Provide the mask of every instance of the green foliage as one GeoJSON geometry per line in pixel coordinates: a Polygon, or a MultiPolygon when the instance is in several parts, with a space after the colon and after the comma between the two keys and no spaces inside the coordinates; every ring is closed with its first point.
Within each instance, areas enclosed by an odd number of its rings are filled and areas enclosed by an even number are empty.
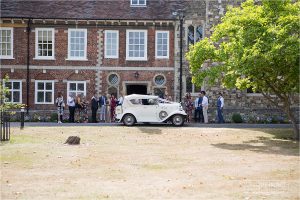
{"type": "Polygon", "coordinates": [[[5,76],[4,80],[2,81],[0,81],[0,112],[7,111],[13,109],[22,108],[20,107],[25,106],[22,104],[18,104],[7,102],[7,96],[8,92],[9,92],[7,87],[5,87],[5,84],[8,80],[8,76],[5,76]]]}
{"type": "Polygon", "coordinates": [[[296,123],[296,119],[291,109],[293,96],[299,92],[299,86],[300,40],[299,36],[300,30],[300,1],[284,0],[261,0],[260,4],[252,0],[248,0],[239,7],[229,7],[226,15],[222,18],[221,23],[214,27],[214,31],[211,37],[203,40],[195,44],[186,55],[186,57],[190,64],[190,69],[193,77],[192,80],[198,86],[205,82],[209,84],[215,84],[217,79],[225,88],[237,88],[243,90],[247,88],[252,88],[254,92],[259,91],[271,102],[284,111],[292,122],[296,139],[300,138],[299,131],[299,127],[296,123]],[[278,104],[271,95],[275,95],[282,104],[278,104]]]}
{"type": "Polygon", "coordinates": [[[235,123],[242,123],[243,121],[242,116],[238,113],[234,113],[232,116],[232,121],[235,123]]]}
{"type": "Polygon", "coordinates": [[[222,23],[215,26],[212,36],[201,41],[192,46],[186,57],[190,64],[191,72],[193,76],[193,82],[199,85],[204,81],[214,85],[216,79],[220,80],[225,87],[230,88],[236,87],[242,89],[253,87],[254,91],[258,90],[264,93],[270,93],[278,95],[285,93],[299,92],[299,71],[300,41],[299,36],[300,6],[300,2],[292,3],[286,0],[262,0],[262,5],[257,5],[253,0],[249,0],[242,4],[242,7],[230,8],[226,14],[222,19],[222,23]],[[206,64],[218,63],[219,65],[210,67],[206,64]]]}
{"type": "Polygon", "coordinates": [[[50,119],[51,122],[57,122],[58,118],[58,114],[55,112],[56,113],[52,113],[50,119]]]}

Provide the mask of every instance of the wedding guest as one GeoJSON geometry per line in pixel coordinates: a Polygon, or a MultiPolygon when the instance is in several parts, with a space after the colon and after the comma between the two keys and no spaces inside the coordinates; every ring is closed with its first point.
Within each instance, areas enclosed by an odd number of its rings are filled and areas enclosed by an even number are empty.
{"type": "Polygon", "coordinates": [[[91,100],[91,104],[92,116],[92,123],[96,123],[97,121],[96,116],[98,108],[98,102],[97,95],[95,92],[91,100]]]}
{"type": "Polygon", "coordinates": [[[110,123],[111,121],[111,98],[110,94],[107,95],[106,106],[106,122],[110,123]]]}
{"type": "Polygon", "coordinates": [[[82,99],[81,94],[79,94],[76,96],[75,103],[75,120],[78,124],[81,121],[83,108],[83,103],[82,99]]]}
{"type": "Polygon", "coordinates": [[[184,103],[185,111],[187,115],[186,120],[187,122],[191,122],[192,111],[193,109],[193,102],[192,102],[190,93],[187,93],[184,99],[184,103]]]}
{"type": "Polygon", "coordinates": [[[67,100],[67,104],[69,108],[69,121],[70,123],[74,123],[75,121],[74,117],[75,111],[75,103],[74,94],[70,94],[67,100]]]}
{"type": "Polygon", "coordinates": [[[203,122],[203,117],[204,119],[203,115],[202,102],[203,97],[202,99],[201,92],[198,97],[196,99],[194,103],[195,110],[194,111],[194,118],[195,122],[203,122]]]}
{"type": "Polygon", "coordinates": [[[120,93],[120,96],[117,101],[117,105],[122,105],[123,104],[124,96],[123,98],[123,93],[120,93]]]}
{"type": "Polygon", "coordinates": [[[111,122],[114,122],[115,115],[115,111],[117,100],[114,95],[115,94],[111,94],[110,103],[111,117],[110,115],[111,119],[111,122]]]}
{"type": "Polygon", "coordinates": [[[83,96],[82,101],[82,110],[81,115],[82,113],[81,117],[81,121],[85,123],[88,123],[88,106],[89,102],[87,101],[86,96],[83,96]]]}
{"type": "Polygon", "coordinates": [[[57,112],[58,116],[58,123],[62,123],[63,119],[63,114],[65,105],[62,93],[60,92],[59,91],[56,99],[57,112]]]}
{"type": "Polygon", "coordinates": [[[204,119],[204,123],[206,123],[207,125],[208,121],[208,117],[207,113],[208,109],[208,98],[206,97],[206,93],[205,91],[201,91],[201,95],[203,99],[202,100],[202,106],[204,119]]]}
{"type": "Polygon", "coordinates": [[[106,111],[107,103],[106,105],[107,98],[105,94],[102,94],[99,98],[99,99],[98,103],[99,101],[100,113],[100,119],[98,120],[105,122],[106,120],[106,111]]]}
{"type": "Polygon", "coordinates": [[[223,116],[224,99],[222,96],[222,93],[220,92],[219,91],[219,96],[217,100],[217,109],[218,119],[218,123],[223,123],[225,122],[223,116]]]}

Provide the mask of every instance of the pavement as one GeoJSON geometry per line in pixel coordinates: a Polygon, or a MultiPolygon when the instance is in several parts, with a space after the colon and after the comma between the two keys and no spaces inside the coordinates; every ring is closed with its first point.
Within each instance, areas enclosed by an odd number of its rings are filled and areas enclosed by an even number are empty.
{"type": "MultiPolygon", "coordinates": [[[[235,123],[225,123],[221,124],[215,123],[206,124],[200,123],[186,123],[182,126],[184,127],[188,127],[205,128],[272,128],[276,129],[281,128],[292,128],[292,124],[253,124],[241,123],[237,124],[235,123]]],[[[85,126],[123,126],[123,124],[121,123],[62,123],[60,124],[52,122],[25,122],[25,127],[54,127],[85,126]]],[[[142,124],[137,124],[134,126],[153,127],[172,127],[174,126],[170,123],[160,123],[146,124],[140,123],[142,124]]],[[[11,122],[11,127],[20,127],[20,122],[11,122]]]]}

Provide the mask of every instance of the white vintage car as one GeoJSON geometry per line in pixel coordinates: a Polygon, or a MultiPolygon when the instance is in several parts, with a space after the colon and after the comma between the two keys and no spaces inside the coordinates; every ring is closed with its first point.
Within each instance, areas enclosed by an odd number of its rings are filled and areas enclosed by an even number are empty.
{"type": "Polygon", "coordinates": [[[149,123],[166,122],[170,121],[176,126],[182,126],[184,123],[187,114],[185,112],[182,107],[180,103],[172,102],[162,99],[157,96],[147,95],[141,95],[133,94],[131,95],[125,96],[122,105],[116,106],[116,119],[118,122],[122,122],[127,126],[131,126],[137,123],[149,123]]]}

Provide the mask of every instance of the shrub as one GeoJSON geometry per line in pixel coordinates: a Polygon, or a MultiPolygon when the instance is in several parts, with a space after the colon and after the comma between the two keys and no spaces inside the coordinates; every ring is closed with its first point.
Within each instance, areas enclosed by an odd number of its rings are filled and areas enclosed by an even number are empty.
{"type": "Polygon", "coordinates": [[[243,121],[242,116],[238,113],[234,113],[232,116],[232,121],[235,123],[242,123],[243,121]]]}
{"type": "Polygon", "coordinates": [[[57,113],[52,113],[50,119],[51,122],[56,122],[58,118],[58,117],[57,113]]]}

